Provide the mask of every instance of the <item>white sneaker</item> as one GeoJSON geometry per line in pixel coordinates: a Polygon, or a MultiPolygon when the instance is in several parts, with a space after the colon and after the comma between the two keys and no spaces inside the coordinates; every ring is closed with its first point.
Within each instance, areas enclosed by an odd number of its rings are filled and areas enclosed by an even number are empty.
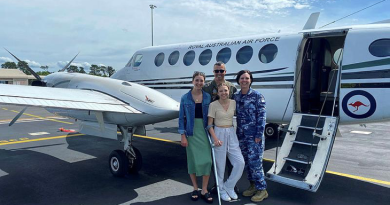
{"type": "Polygon", "coordinates": [[[232,200],[229,195],[228,195],[226,191],[222,191],[220,194],[220,198],[224,201],[231,201],[232,200]]]}
{"type": "Polygon", "coordinates": [[[231,199],[236,200],[238,199],[238,195],[235,193],[234,189],[232,190],[226,190],[227,193],[231,199]]]}

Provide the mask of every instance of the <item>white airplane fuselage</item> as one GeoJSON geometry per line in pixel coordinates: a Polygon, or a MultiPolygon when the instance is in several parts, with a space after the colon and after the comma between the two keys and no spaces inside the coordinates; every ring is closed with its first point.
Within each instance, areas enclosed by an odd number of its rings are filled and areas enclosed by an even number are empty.
{"type": "Polygon", "coordinates": [[[387,74],[390,68],[390,53],[389,48],[390,24],[373,24],[371,25],[353,26],[340,28],[302,31],[298,33],[277,33],[235,38],[160,46],[149,47],[136,51],[131,59],[125,67],[115,73],[112,77],[118,79],[138,83],[157,90],[177,100],[192,87],[191,80],[194,71],[203,71],[207,76],[206,81],[213,80],[213,65],[218,59],[225,62],[227,71],[225,79],[235,83],[235,75],[238,71],[246,69],[252,72],[254,80],[251,87],[261,92],[265,96],[267,105],[267,122],[284,123],[289,122],[293,112],[318,113],[323,109],[322,114],[327,115],[340,116],[340,123],[363,123],[377,121],[385,121],[390,119],[390,111],[387,107],[390,94],[390,76],[387,74]],[[331,108],[326,104],[322,107],[326,100],[335,104],[331,108]],[[294,86],[295,90],[289,103],[294,86]]]}
{"type": "MultiPolygon", "coordinates": [[[[138,126],[165,121],[176,118],[178,114],[179,104],[171,98],[157,91],[141,85],[114,79],[75,73],[67,73],[57,72],[59,73],[54,73],[44,78],[47,87],[90,90],[106,94],[119,100],[127,104],[133,109],[133,113],[130,114],[126,113],[103,112],[104,122],[110,124],[129,126],[138,126]]],[[[69,117],[80,120],[93,122],[96,121],[96,117],[88,111],[86,111],[52,108],[45,108],[49,111],[56,114],[69,117]]]]}

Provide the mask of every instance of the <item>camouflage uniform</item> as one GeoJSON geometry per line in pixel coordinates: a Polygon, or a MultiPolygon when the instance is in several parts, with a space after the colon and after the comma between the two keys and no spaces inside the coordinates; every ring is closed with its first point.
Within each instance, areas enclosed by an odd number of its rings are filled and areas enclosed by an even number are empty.
{"type": "MultiPolygon", "coordinates": [[[[203,90],[211,95],[211,102],[217,100],[218,86],[214,79],[213,81],[208,82],[204,85],[203,90]]],[[[229,98],[232,99],[233,99],[233,95],[237,90],[237,88],[230,82],[225,80],[225,82],[223,82],[229,86],[229,98]]]]}
{"type": "Polygon", "coordinates": [[[235,93],[234,98],[236,101],[237,125],[237,135],[242,153],[244,157],[246,167],[249,181],[253,181],[257,190],[265,190],[267,186],[266,182],[264,179],[263,162],[262,164],[264,148],[264,131],[266,119],[266,104],[263,95],[256,91],[250,88],[250,89],[246,95],[241,94],[241,91],[235,93]],[[261,139],[260,143],[255,143],[255,138],[259,138],[261,139]]]}

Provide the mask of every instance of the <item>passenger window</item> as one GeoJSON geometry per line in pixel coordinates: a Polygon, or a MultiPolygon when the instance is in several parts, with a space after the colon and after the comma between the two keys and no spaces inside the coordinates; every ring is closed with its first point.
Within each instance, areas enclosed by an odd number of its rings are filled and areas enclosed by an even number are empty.
{"type": "Polygon", "coordinates": [[[210,61],[212,57],[212,51],[210,49],[206,49],[208,50],[204,50],[200,55],[199,58],[199,63],[204,66],[205,65],[207,65],[210,61]]]}
{"type": "Polygon", "coordinates": [[[175,51],[171,53],[168,59],[169,64],[171,65],[175,65],[178,61],[179,57],[179,52],[177,51],[175,51]]]}
{"type": "Polygon", "coordinates": [[[135,56],[134,63],[134,67],[136,67],[140,66],[140,65],[142,62],[143,55],[142,54],[138,54],[135,56]]]}
{"type": "Polygon", "coordinates": [[[276,57],[278,52],[278,49],[276,45],[274,44],[268,44],[264,46],[260,49],[258,56],[260,61],[264,63],[269,63],[273,61],[276,57]]]}
{"type": "Polygon", "coordinates": [[[183,62],[186,66],[190,66],[194,61],[195,57],[195,52],[192,50],[189,51],[185,54],[183,58],[183,62]]]}
{"type": "Polygon", "coordinates": [[[155,61],[154,62],[157,67],[161,66],[164,61],[165,55],[162,51],[161,53],[160,53],[155,57],[155,61]]]}
{"type": "Polygon", "coordinates": [[[227,47],[222,49],[218,52],[218,53],[216,57],[216,61],[221,61],[226,64],[230,59],[231,57],[231,49],[227,47]]]}
{"type": "Polygon", "coordinates": [[[369,48],[369,52],[374,56],[379,57],[383,57],[390,56],[390,39],[379,39],[370,44],[369,48]]]}
{"type": "Polygon", "coordinates": [[[252,57],[253,53],[253,48],[250,46],[245,46],[241,48],[240,48],[237,53],[236,55],[236,59],[238,63],[243,64],[247,64],[245,63],[249,62],[252,57]]]}

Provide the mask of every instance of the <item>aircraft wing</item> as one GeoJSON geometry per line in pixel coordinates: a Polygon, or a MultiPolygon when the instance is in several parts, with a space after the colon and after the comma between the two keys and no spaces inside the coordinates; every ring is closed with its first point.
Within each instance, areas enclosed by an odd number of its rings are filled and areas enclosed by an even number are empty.
{"type": "Polygon", "coordinates": [[[124,102],[103,93],[89,90],[72,89],[60,88],[40,87],[20,85],[12,85],[0,84],[0,104],[9,104],[31,106],[68,109],[81,110],[126,113],[141,113],[141,112],[133,108],[124,102]]]}

